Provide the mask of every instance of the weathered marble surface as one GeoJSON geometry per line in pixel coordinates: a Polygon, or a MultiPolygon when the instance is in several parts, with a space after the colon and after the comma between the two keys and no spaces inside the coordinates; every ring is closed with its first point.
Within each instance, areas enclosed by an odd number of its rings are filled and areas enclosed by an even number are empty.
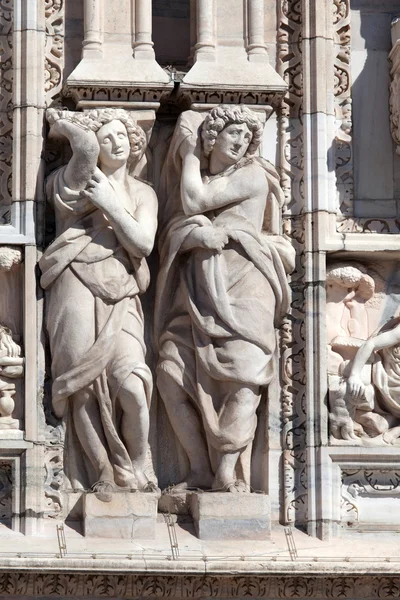
{"type": "Polygon", "coordinates": [[[156,534],[157,505],[158,501],[157,495],[153,493],[145,494],[119,491],[113,494],[110,502],[103,502],[97,498],[95,494],[85,494],[83,505],[83,530],[86,537],[122,539],[154,539],[156,534]]]}
{"type": "Polygon", "coordinates": [[[104,109],[92,111],[84,115],[52,110],[48,112],[52,136],[66,137],[72,147],[72,157],[68,164],[52,174],[46,182],[47,198],[54,205],[57,239],[47,248],[40,261],[42,287],[47,291],[46,322],[52,356],[53,406],[56,415],[65,421],[67,429],[64,461],[66,474],[72,488],[93,488],[102,500],[110,502],[114,486],[137,489],[143,489],[153,485],[144,471],[148,451],[149,407],[152,390],[152,375],[145,361],[145,349],[143,335],[143,315],[139,296],[149,286],[149,273],[145,257],[151,252],[157,225],[157,199],[151,187],[135,179],[129,173],[129,169],[144,153],[146,141],[144,133],[123,110],[104,109]]]}
{"type": "Polygon", "coordinates": [[[234,492],[249,491],[252,446],[257,426],[257,412],[262,392],[274,377],[273,358],[277,349],[275,331],[289,307],[289,290],[285,274],[293,269],[294,251],[290,243],[280,232],[280,212],[284,202],[278,176],[273,166],[256,155],[264,128],[256,114],[241,106],[219,106],[208,113],[184,112],[178,121],[165,163],[160,191],[163,202],[160,225],[160,270],[157,284],[156,307],[156,342],[159,348],[158,388],[176,435],[189,460],[189,471],[178,489],[199,488],[234,492]]]}
{"type": "Polygon", "coordinates": [[[197,536],[203,540],[265,540],[270,537],[271,527],[270,501],[267,495],[243,493],[239,495],[235,495],[219,493],[201,493],[199,494],[192,494],[190,499],[191,509],[197,536]]]}

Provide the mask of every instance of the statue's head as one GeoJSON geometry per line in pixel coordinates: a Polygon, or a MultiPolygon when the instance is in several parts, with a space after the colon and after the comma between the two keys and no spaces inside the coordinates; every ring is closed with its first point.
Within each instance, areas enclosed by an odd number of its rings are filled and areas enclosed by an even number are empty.
{"type": "Polygon", "coordinates": [[[122,109],[94,109],[84,113],[82,122],[91,129],[96,132],[100,147],[99,161],[104,164],[113,163],[131,163],[140,159],[145,149],[146,143],[146,138],[143,129],[134,122],[129,112],[122,109]]]}
{"type": "Polygon", "coordinates": [[[209,112],[204,121],[201,134],[202,136],[204,153],[206,157],[210,157],[214,153],[218,153],[224,160],[228,164],[235,164],[245,156],[251,156],[255,154],[261,142],[263,131],[263,125],[256,115],[246,107],[242,105],[220,105],[209,112]]]}

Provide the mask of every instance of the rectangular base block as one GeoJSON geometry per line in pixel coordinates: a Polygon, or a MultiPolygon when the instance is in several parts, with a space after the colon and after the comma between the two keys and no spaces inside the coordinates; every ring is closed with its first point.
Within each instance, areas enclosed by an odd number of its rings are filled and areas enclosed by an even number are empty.
{"type": "Polygon", "coordinates": [[[267,495],[251,493],[210,493],[199,494],[193,493],[190,498],[191,506],[191,511],[194,521],[196,533],[199,539],[206,540],[228,540],[233,539],[260,540],[269,539],[271,531],[271,515],[270,500],[267,495]]]}
{"type": "Polygon", "coordinates": [[[104,502],[96,498],[95,494],[89,493],[84,495],[83,518],[84,536],[89,537],[127,539],[155,539],[157,514],[158,495],[153,493],[114,492],[110,502],[104,502]]]}

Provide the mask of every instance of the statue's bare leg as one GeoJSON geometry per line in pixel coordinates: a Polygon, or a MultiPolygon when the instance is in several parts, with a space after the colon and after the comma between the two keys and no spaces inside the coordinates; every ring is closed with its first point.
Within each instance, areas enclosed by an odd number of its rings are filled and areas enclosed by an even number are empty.
{"type": "Polygon", "coordinates": [[[97,475],[97,482],[114,482],[113,470],[108,458],[106,447],[106,442],[98,408],[97,400],[93,392],[89,389],[85,389],[71,396],[74,426],[79,441],[85,453],[93,467],[97,475]]]}
{"type": "Polygon", "coordinates": [[[215,477],[212,486],[215,491],[230,491],[234,492],[237,491],[235,468],[241,452],[236,452],[234,453],[226,453],[221,457],[215,477]]]}
{"type": "Polygon", "coordinates": [[[166,372],[159,369],[157,379],[157,386],[165,405],[168,416],[173,428],[189,459],[190,467],[190,471],[181,483],[177,485],[175,489],[183,489],[195,487],[207,489],[211,488],[213,477],[211,469],[207,446],[203,436],[203,427],[201,419],[195,408],[191,405],[189,397],[182,389],[166,372]]]}
{"type": "Polygon", "coordinates": [[[149,484],[148,480],[144,473],[145,463],[148,445],[149,427],[149,413],[146,396],[143,383],[141,379],[132,373],[128,377],[120,388],[118,394],[119,401],[122,409],[121,430],[122,437],[132,462],[137,482],[121,482],[125,485],[137,485],[138,489],[143,489],[149,484]]]}
{"type": "MultiPolygon", "coordinates": [[[[219,420],[219,427],[222,439],[225,431],[231,439],[237,440],[237,446],[241,446],[240,440],[242,435],[242,429],[247,434],[249,423],[253,422],[255,426],[256,411],[260,401],[260,391],[258,386],[248,386],[246,387],[231,383],[232,392],[229,402],[221,413],[219,420]]],[[[237,481],[236,474],[236,466],[238,458],[245,447],[243,446],[239,451],[223,453],[212,485],[213,489],[218,490],[224,490],[232,492],[240,492],[249,491],[244,482],[237,481]]]]}

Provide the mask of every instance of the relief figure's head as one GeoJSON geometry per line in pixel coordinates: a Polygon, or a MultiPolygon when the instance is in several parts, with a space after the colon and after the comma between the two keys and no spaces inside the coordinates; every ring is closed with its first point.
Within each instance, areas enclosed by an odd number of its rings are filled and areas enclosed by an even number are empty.
{"type": "Polygon", "coordinates": [[[245,156],[253,156],[256,152],[261,142],[263,131],[263,125],[256,115],[246,107],[241,105],[230,106],[228,105],[221,105],[211,110],[206,117],[203,124],[201,133],[203,142],[203,147],[205,156],[217,162],[223,168],[227,168],[237,163],[245,156]]]}

